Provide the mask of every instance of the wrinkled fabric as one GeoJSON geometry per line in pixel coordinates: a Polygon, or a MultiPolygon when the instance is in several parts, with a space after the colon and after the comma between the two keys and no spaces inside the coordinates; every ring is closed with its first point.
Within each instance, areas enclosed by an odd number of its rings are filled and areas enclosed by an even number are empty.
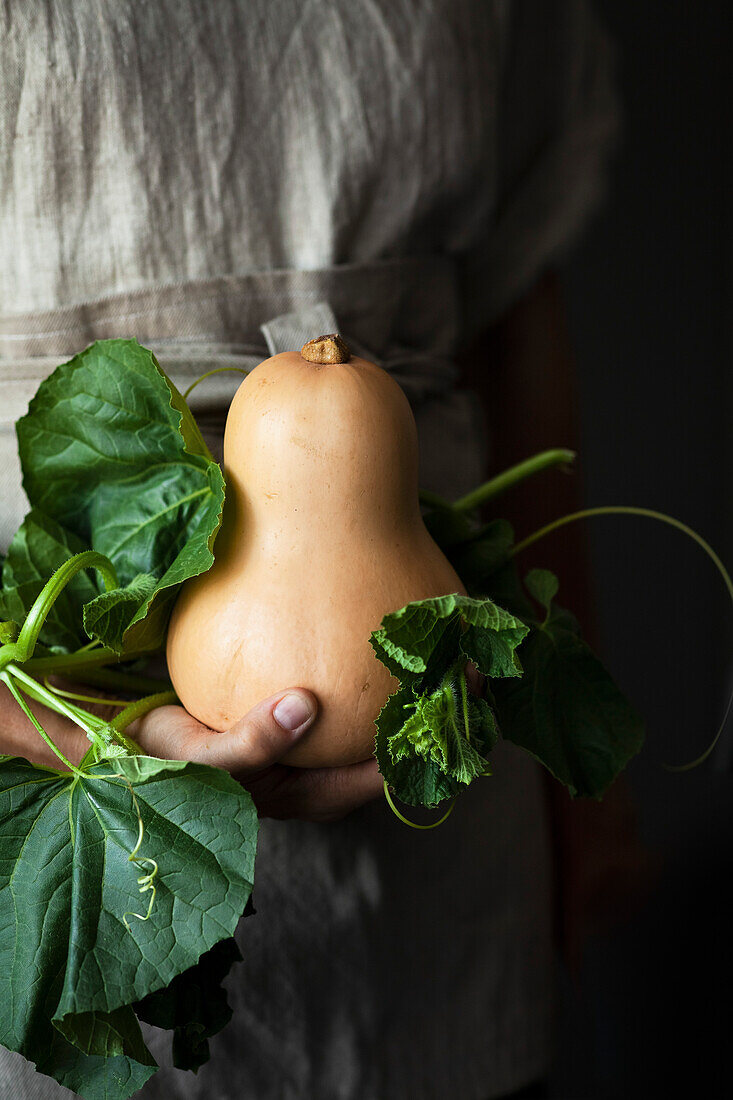
{"type": "MultiPolygon", "coordinates": [[[[422,485],[450,496],[478,482],[484,465],[484,431],[472,397],[455,389],[454,351],[497,317],[572,238],[603,190],[604,160],[615,128],[607,43],[584,2],[573,0],[262,0],[5,0],[0,11],[0,469],[3,547],[24,512],[12,426],[43,376],[94,338],[132,335],[153,349],[180,388],[215,365],[251,366],[267,352],[261,326],[282,315],[327,301],[345,332],[396,375],[413,403],[420,433],[422,485]]],[[[378,802],[331,826],[264,821],[254,898],[257,912],[237,933],[245,960],[228,980],[235,1019],[212,1043],[212,1060],[194,1077],[166,1068],[140,1093],[149,1100],[435,1100],[449,1095],[480,1100],[510,1092],[546,1073],[553,1048],[550,854],[539,773],[528,757],[504,743],[493,754],[495,775],[470,787],[445,825],[429,834],[407,830],[378,802]]],[[[0,1097],[46,1100],[71,1095],[0,1049],[0,1097]]],[[[237,376],[219,375],[194,390],[191,403],[212,446],[217,446],[237,376]]],[[[167,1061],[162,1035],[148,1031],[155,1055],[167,1061]]]]}
{"type": "Polygon", "coordinates": [[[7,0],[0,8],[1,101],[0,106],[0,243],[0,310],[11,313],[47,309],[161,284],[284,268],[300,270],[408,256],[451,254],[465,262],[474,323],[487,324],[570,236],[599,193],[614,116],[606,42],[583,0],[364,0],[149,0],[7,0]]]}

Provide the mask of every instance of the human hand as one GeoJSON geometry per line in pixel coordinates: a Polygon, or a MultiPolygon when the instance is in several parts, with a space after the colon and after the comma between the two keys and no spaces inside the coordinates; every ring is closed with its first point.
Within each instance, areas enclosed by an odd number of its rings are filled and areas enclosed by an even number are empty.
{"type": "Polygon", "coordinates": [[[250,791],[260,816],[282,819],[294,818],[314,822],[332,822],[382,795],[383,783],[374,758],[351,765],[329,768],[303,769],[278,763],[296,739],[305,733],[316,717],[318,705],[314,694],[303,689],[292,689],[274,695],[255,706],[228,731],[219,734],[199,722],[179,706],[161,707],[135,722],[126,731],[148,754],[169,759],[186,759],[226,769],[250,791]]]}
{"type": "MultiPolygon", "coordinates": [[[[161,758],[193,760],[226,769],[250,791],[260,816],[281,819],[295,818],[313,822],[332,822],[383,795],[384,786],[375,757],[347,766],[302,769],[278,763],[295,741],[306,732],[316,717],[318,705],[315,695],[304,689],[292,689],[272,696],[256,706],[227,732],[219,734],[199,722],[178,705],[158,708],[129,726],[126,732],[150,754],[161,758]]],[[[472,664],[467,664],[466,675],[469,689],[478,696],[484,692],[485,680],[472,664]]]]}
{"type": "MultiPolygon", "coordinates": [[[[276,694],[253,708],[226,733],[215,732],[196,720],[180,706],[160,707],[130,725],[126,731],[148,754],[169,759],[185,759],[225,768],[250,791],[261,816],[324,822],[336,820],[383,793],[383,785],[375,759],[337,768],[301,769],[283,765],[278,762],[296,740],[306,732],[316,717],[318,705],[314,696],[306,690],[296,689],[276,694]]],[[[0,753],[23,756],[39,764],[58,766],[58,761],[4,687],[0,686],[0,753]]],[[[46,708],[32,702],[31,707],[61,751],[73,762],[79,761],[90,745],[82,731],[71,722],[46,708]]],[[[115,711],[105,708],[103,698],[99,706],[90,708],[110,718],[115,711]]]]}

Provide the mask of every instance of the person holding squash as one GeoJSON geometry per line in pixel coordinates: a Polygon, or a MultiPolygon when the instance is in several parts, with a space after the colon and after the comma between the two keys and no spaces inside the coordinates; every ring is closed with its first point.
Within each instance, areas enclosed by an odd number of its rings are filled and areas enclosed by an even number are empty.
{"type": "MultiPolygon", "coordinates": [[[[134,335],[153,350],[179,386],[220,365],[252,367],[267,354],[296,350],[310,336],[323,303],[342,331],[398,378],[415,412],[421,443],[421,486],[454,497],[482,479],[488,444],[498,467],[545,445],[573,445],[574,386],[556,281],[548,272],[597,202],[616,125],[606,38],[583,0],[487,4],[479,0],[376,0],[368,5],[346,0],[229,0],[67,5],[9,0],[0,37],[0,221],[5,248],[0,273],[0,405],[5,545],[23,508],[12,427],[42,376],[96,338],[134,335]]],[[[419,836],[399,825],[379,800],[383,785],[373,757],[336,767],[294,768],[282,762],[303,740],[318,714],[319,700],[306,684],[285,684],[219,733],[176,706],[153,712],[133,732],[149,753],[224,766],[251,790],[262,818],[255,917],[241,930],[244,961],[232,983],[234,1020],[213,1043],[213,1058],[195,1078],[164,1069],[141,1093],[148,1100],[217,1096],[223,1100],[424,1100],[448,1094],[481,1100],[539,1089],[551,1066],[553,1025],[553,858],[544,782],[533,762],[504,744],[491,788],[470,789],[447,826],[419,836]]],[[[601,892],[602,861],[587,858],[601,819],[619,882],[636,866],[628,808],[607,825],[612,809],[574,812],[554,795],[567,950],[575,960],[589,902],[601,892]]],[[[222,423],[237,382],[219,373],[190,400],[211,446],[220,446],[222,423]]],[[[521,529],[576,503],[569,483],[520,490],[511,503],[521,529]]],[[[0,1092],[17,1100],[50,1100],[66,1092],[0,1050],[0,1092]]],[[[45,757],[3,688],[0,752],[45,757]]],[[[576,609],[586,598],[582,549],[568,537],[559,571],[576,609]]],[[[42,720],[67,756],[81,756],[84,734],[49,712],[42,720]]],[[[294,579],[308,599],[308,575],[294,579]]]]}

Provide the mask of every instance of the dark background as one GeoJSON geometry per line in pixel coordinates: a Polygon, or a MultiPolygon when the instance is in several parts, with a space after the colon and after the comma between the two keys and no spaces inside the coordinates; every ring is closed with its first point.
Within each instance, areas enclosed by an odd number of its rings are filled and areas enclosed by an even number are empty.
{"type": "MultiPolygon", "coordinates": [[[[596,0],[596,7],[616,39],[625,122],[608,201],[564,267],[564,282],[581,382],[586,503],[635,504],[670,512],[692,526],[713,544],[730,568],[732,562],[730,328],[731,183],[730,146],[732,7],[726,0],[702,3],[596,0]]],[[[733,612],[722,582],[705,555],[682,535],[645,519],[603,518],[589,524],[604,659],[647,720],[649,741],[630,771],[645,841],[665,859],[660,882],[644,909],[618,931],[594,940],[587,951],[580,994],[566,986],[560,1056],[551,1095],[563,1100],[681,1095],[715,1097],[727,1094],[733,907],[728,899],[733,851],[733,729],[730,721],[715,757],[698,770],[675,776],[663,770],[662,762],[691,760],[708,744],[722,719],[730,686],[733,612]]]]}

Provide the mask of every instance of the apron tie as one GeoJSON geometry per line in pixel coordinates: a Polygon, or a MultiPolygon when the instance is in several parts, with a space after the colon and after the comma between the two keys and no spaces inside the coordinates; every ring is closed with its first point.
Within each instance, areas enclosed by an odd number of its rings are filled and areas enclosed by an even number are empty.
{"type": "Polygon", "coordinates": [[[323,301],[275,317],[260,326],[270,355],[274,355],[287,351],[298,351],[309,340],[324,334],[337,333],[343,336],[351,350],[363,358],[376,363],[395,376],[414,405],[427,397],[446,391],[455,376],[455,366],[449,358],[409,349],[392,349],[388,356],[380,356],[341,327],[329,302],[323,301]]]}
{"type": "MultiPolygon", "coordinates": [[[[340,331],[354,350],[392,373],[414,405],[454,389],[456,370],[452,360],[457,342],[458,302],[456,264],[449,256],[417,256],[300,271],[291,269],[262,271],[146,288],[31,314],[0,314],[0,368],[4,382],[18,381],[27,397],[53,368],[98,339],[133,337],[153,351],[177,385],[186,384],[215,366],[230,365],[249,370],[270,353],[299,349],[305,341],[326,332],[340,331]]],[[[210,405],[232,397],[233,383],[224,374],[195,390],[196,404],[210,405]]]]}

